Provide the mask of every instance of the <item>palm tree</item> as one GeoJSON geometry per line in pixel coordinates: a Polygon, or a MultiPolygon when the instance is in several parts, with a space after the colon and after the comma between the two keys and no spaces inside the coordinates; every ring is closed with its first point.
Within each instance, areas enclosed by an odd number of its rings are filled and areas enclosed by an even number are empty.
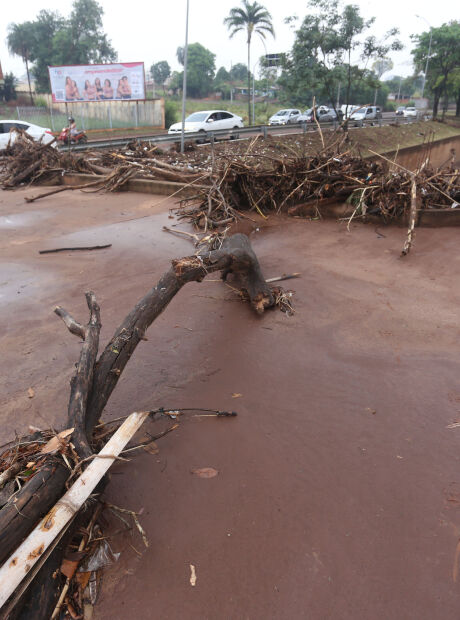
{"type": "Polygon", "coordinates": [[[251,112],[250,97],[251,83],[250,60],[250,48],[252,35],[257,33],[264,41],[267,32],[275,38],[275,34],[272,23],[271,13],[256,1],[251,3],[247,0],[242,0],[242,7],[235,7],[231,9],[228,17],[224,19],[224,23],[230,32],[230,39],[238,32],[245,31],[247,35],[248,57],[248,113],[249,123],[251,123],[251,112]]]}
{"type": "Polygon", "coordinates": [[[30,54],[34,38],[33,24],[30,22],[25,22],[21,24],[10,24],[8,28],[7,43],[8,49],[10,53],[21,57],[26,66],[30,97],[32,106],[34,102],[32,94],[29,67],[30,54]]]}

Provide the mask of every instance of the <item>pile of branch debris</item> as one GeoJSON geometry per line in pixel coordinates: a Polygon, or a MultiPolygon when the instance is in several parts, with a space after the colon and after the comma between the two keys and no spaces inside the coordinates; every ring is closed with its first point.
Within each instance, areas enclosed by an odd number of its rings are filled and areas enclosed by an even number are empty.
{"type": "Polygon", "coordinates": [[[407,215],[410,211],[412,181],[415,177],[418,204],[417,209],[448,209],[458,207],[460,200],[460,173],[454,166],[454,156],[442,167],[435,170],[429,164],[428,156],[414,173],[376,153],[374,159],[364,158],[351,146],[346,135],[332,135],[330,144],[324,144],[315,155],[307,155],[301,139],[294,141],[267,139],[257,136],[242,146],[220,146],[217,156],[212,145],[180,155],[172,151],[166,152],[146,142],[134,142],[126,148],[109,151],[91,151],[81,154],[57,150],[52,147],[38,145],[23,132],[0,161],[0,181],[4,188],[11,188],[27,182],[36,183],[70,172],[87,172],[95,178],[81,185],[56,190],[83,188],[111,191],[119,190],[131,179],[136,178],[177,182],[196,189],[196,194],[181,201],[177,214],[205,231],[222,227],[253,211],[265,217],[270,213],[287,212],[295,217],[311,214],[312,207],[321,217],[321,206],[333,202],[348,202],[355,217],[377,216],[387,220],[407,215]]]}

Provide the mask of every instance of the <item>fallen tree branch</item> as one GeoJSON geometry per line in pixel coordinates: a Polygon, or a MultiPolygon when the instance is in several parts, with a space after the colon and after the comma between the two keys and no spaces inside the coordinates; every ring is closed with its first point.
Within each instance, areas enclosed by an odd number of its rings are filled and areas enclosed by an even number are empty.
{"type": "Polygon", "coordinates": [[[38,254],[46,254],[62,252],[67,251],[86,251],[104,249],[112,247],[112,244],[104,244],[106,245],[88,246],[68,247],[51,249],[47,250],[40,250],[38,254]]]}
{"type": "Polygon", "coordinates": [[[255,254],[246,235],[237,234],[225,239],[221,249],[173,261],[171,269],[163,275],[158,284],[151,289],[136,305],[117,330],[97,362],[86,419],[86,426],[88,435],[97,422],[125,366],[150,325],[165,308],[186,282],[200,281],[209,273],[222,270],[224,280],[230,272],[239,278],[239,287],[247,291],[251,303],[257,313],[262,313],[266,307],[274,306],[274,299],[269,286],[265,281],[255,254]]]}

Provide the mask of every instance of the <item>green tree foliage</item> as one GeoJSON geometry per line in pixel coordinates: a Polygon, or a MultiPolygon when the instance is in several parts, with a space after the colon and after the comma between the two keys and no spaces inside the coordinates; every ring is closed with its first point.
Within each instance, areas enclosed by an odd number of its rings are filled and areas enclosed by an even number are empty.
{"type": "MultiPolygon", "coordinates": [[[[187,69],[187,94],[194,98],[206,97],[212,91],[215,68],[215,54],[203,46],[199,43],[188,44],[187,69]]],[[[184,48],[179,47],[176,53],[179,63],[184,64],[184,48]]],[[[182,72],[179,77],[182,79],[182,72]]]]}
{"type": "MultiPolygon", "coordinates": [[[[251,3],[247,0],[241,0],[242,7],[235,7],[230,10],[229,16],[224,19],[224,23],[227,27],[230,33],[230,38],[241,31],[245,32],[247,41],[247,55],[248,61],[247,68],[248,94],[251,92],[251,78],[250,49],[252,37],[256,33],[263,41],[268,33],[275,37],[274,29],[272,24],[271,13],[256,1],[251,3]]],[[[251,125],[251,108],[250,97],[248,96],[248,114],[249,122],[251,125]]]]}
{"type": "Polygon", "coordinates": [[[65,19],[58,13],[53,11],[43,10],[38,13],[37,19],[33,23],[33,40],[32,53],[33,67],[32,71],[36,84],[36,90],[39,92],[49,92],[49,83],[48,64],[59,64],[54,61],[53,52],[53,48],[54,38],[56,34],[65,24],[65,19]]]}
{"type": "Polygon", "coordinates": [[[21,56],[28,67],[28,63],[32,62],[31,72],[35,79],[38,92],[49,92],[49,79],[47,66],[51,65],[84,64],[110,62],[116,60],[117,55],[102,28],[102,22],[103,10],[96,0],[74,0],[71,13],[69,18],[64,18],[57,12],[46,10],[40,11],[35,21],[9,25],[8,39],[11,51],[21,56]],[[13,51],[13,46],[18,52],[13,51]]]}
{"type": "Polygon", "coordinates": [[[233,65],[230,71],[230,79],[233,81],[242,81],[247,80],[248,75],[248,71],[247,66],[241,63],[236,63],[238,64],[233,65]]]}
{"type": "Polygon", "coordinates": [[[393,93],[397,96],[399,94],[401,99],[407,99],[413,96],[415,92],[421,89],[423,78],[420,76],[410,76],[403,78],[400,76],[392,76],[382,83],[387,86],[389,92],[393,93]]]}
{"type": "Polygon", "coordinates": [[[164,91],[164,84],[167,79],[171,74],[171,70],[169,65],[167,61],[163,60],[153,64],[151,68],[151,73],[156,84],[161,84],[163,87],[163,93],[164,91]]]}
{"type": "MultiPolygon", "coordinates": [[[[339,91],[346,104],[356,102],[352,98],[362,87],[375,89],[379,84],[376,74],[368,69],[368,65],[372,60],[386,57],[390,50],[401,49],[401,43],[395,38],[398,33],[397,29],[391,29],[380,41],[371,35],[363,39],[364,34],[374,22],[374,18],[366,20],[360,15],[359,7],[355,5],[342,5],[340,0],[310,0],[308,13],[297,30],[294,44],[290,54],[284,58],[283,71],[280,82],[291,100],[298,103],[310,101],[313,95],[318,99],[327,99],[334,107],[339,91]],[[359,54],[361,66],[354,64],[351,59],[359,54]]],[[[295,18],[288,18],[287,23],[295,24],[295,18]]],[[[371,97],[361,103],[370,103],[371,97]]]]}
{"type": "MultiPolygon", "coordinates": [[[[433,118],[437,117],[440,99],[443,95],[447,98],[449,93],[450,77],[460,66],[460,21],[452,21],[437,28],[431,28],[431,51],[426,79],[426,86],[433,94],[433,118]]],[[[429,54],[430,38],[430,31],[412,37],[416,47],[412,50],[415,66],[417,71],[425,71],[426,63],[429,54]]],[[[456,97],[460,97],[459,92],[456,97]]]]}
{"type": "Polygon", "coordinates": [[[230,74],[223,66],[221,67],[220,67],[216,74],[214,81],[215,81],[215,84],[222,84],[229,81],[230,79],[230,74]]]}
{"type": "Polygon", "coordinates": [[[17,97],[16,90],[17,80],[13,73],[6,73],[4,77],[3,84],[0,84],[0,100],[4,100],[7,102],[11,100],[15,100],[17,97]]]}
{"type": "Polygon", "coordinates": [[[230,98],[230,88],[229,84],[230,80],[230,73],[222,65],[217,72],[214,79],[214,83],[213,87],[215,92],[220,92],[223,99],[227,99],[230,98]]]}
{"type": "Polygon", "coordinates": [[[11,54],[20,56],[25,64],[26,68],[31,103],[33,106],[33,98],[31,84],[29,63],[31,59],[31,51],[33,47],[34,39],[34,32],[33,23],[29,21],[19,24],[11,24],[8,26],[7,45],[11,54]]]}
{"type": "Polygon", "coordinates": [[[103,8],[94,0],[74,0],[70,18],[64,22],[53,37],[53,64],[87,64],[109,62],[116,59],[116,53],[102,29],[103,8]]]}

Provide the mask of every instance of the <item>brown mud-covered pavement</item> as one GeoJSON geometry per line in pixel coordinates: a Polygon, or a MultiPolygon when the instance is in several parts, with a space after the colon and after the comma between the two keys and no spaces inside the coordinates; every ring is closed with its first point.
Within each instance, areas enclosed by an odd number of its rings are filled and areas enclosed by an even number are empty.
{"type": "MultiPolygon", "coordinates": [[[[418,229],[411,255],[399,258],[406,230],[394,227],[338,223],[270,217],[250,237],[266,277],[301,271],[302,278],[284,283],[295,291],[295,316],[289,317],[275,310],[256,317],[216,276],[184,288],[146,334],[149,340],[138,347],[107,407],[106,418],[152,407],[211,407],[239,411],[237,419],[185,418],[178,429],[158,442],[159,453],[143,455],[114,469],[107,496],[112,503],[138,511],[151,545],[146,550],[138,536],[115,535],[112,548],[123,551],[119,562],[105,573],[96,619],[228,620],[309,619],[458,620],[460,603],[457,550],[460,538],[460,428],[447,426],[460,420],[459,308],[460,304],[458,229],[418,229]],[[191,469],[213,467],[219,475],[205,480],[191,473],[191,469]],[[191,565],[196,568],[196,586],[190,585],[191,565]]],[[[59,303],[80,320],[86,319],[84,290],[94,289],[102,310],[101,344],[105,344],[126,313],[167,268],[171,258],[191,254],[193,245],[160,230],[176,222],[168,218],[169,203],[162,197],[133,194],[64,193],[27,205],[22,198],[40,190],[32,189],[0,193],[0,315],[2,323],[0,369],[0,441],[27,430],[28,425],[59,428],[65,419],[70,379],[80,347],[51,311],[59,303]],[[112,247],[101,251],[39,255],[41,249],[111,243],[112,247]]]]}

